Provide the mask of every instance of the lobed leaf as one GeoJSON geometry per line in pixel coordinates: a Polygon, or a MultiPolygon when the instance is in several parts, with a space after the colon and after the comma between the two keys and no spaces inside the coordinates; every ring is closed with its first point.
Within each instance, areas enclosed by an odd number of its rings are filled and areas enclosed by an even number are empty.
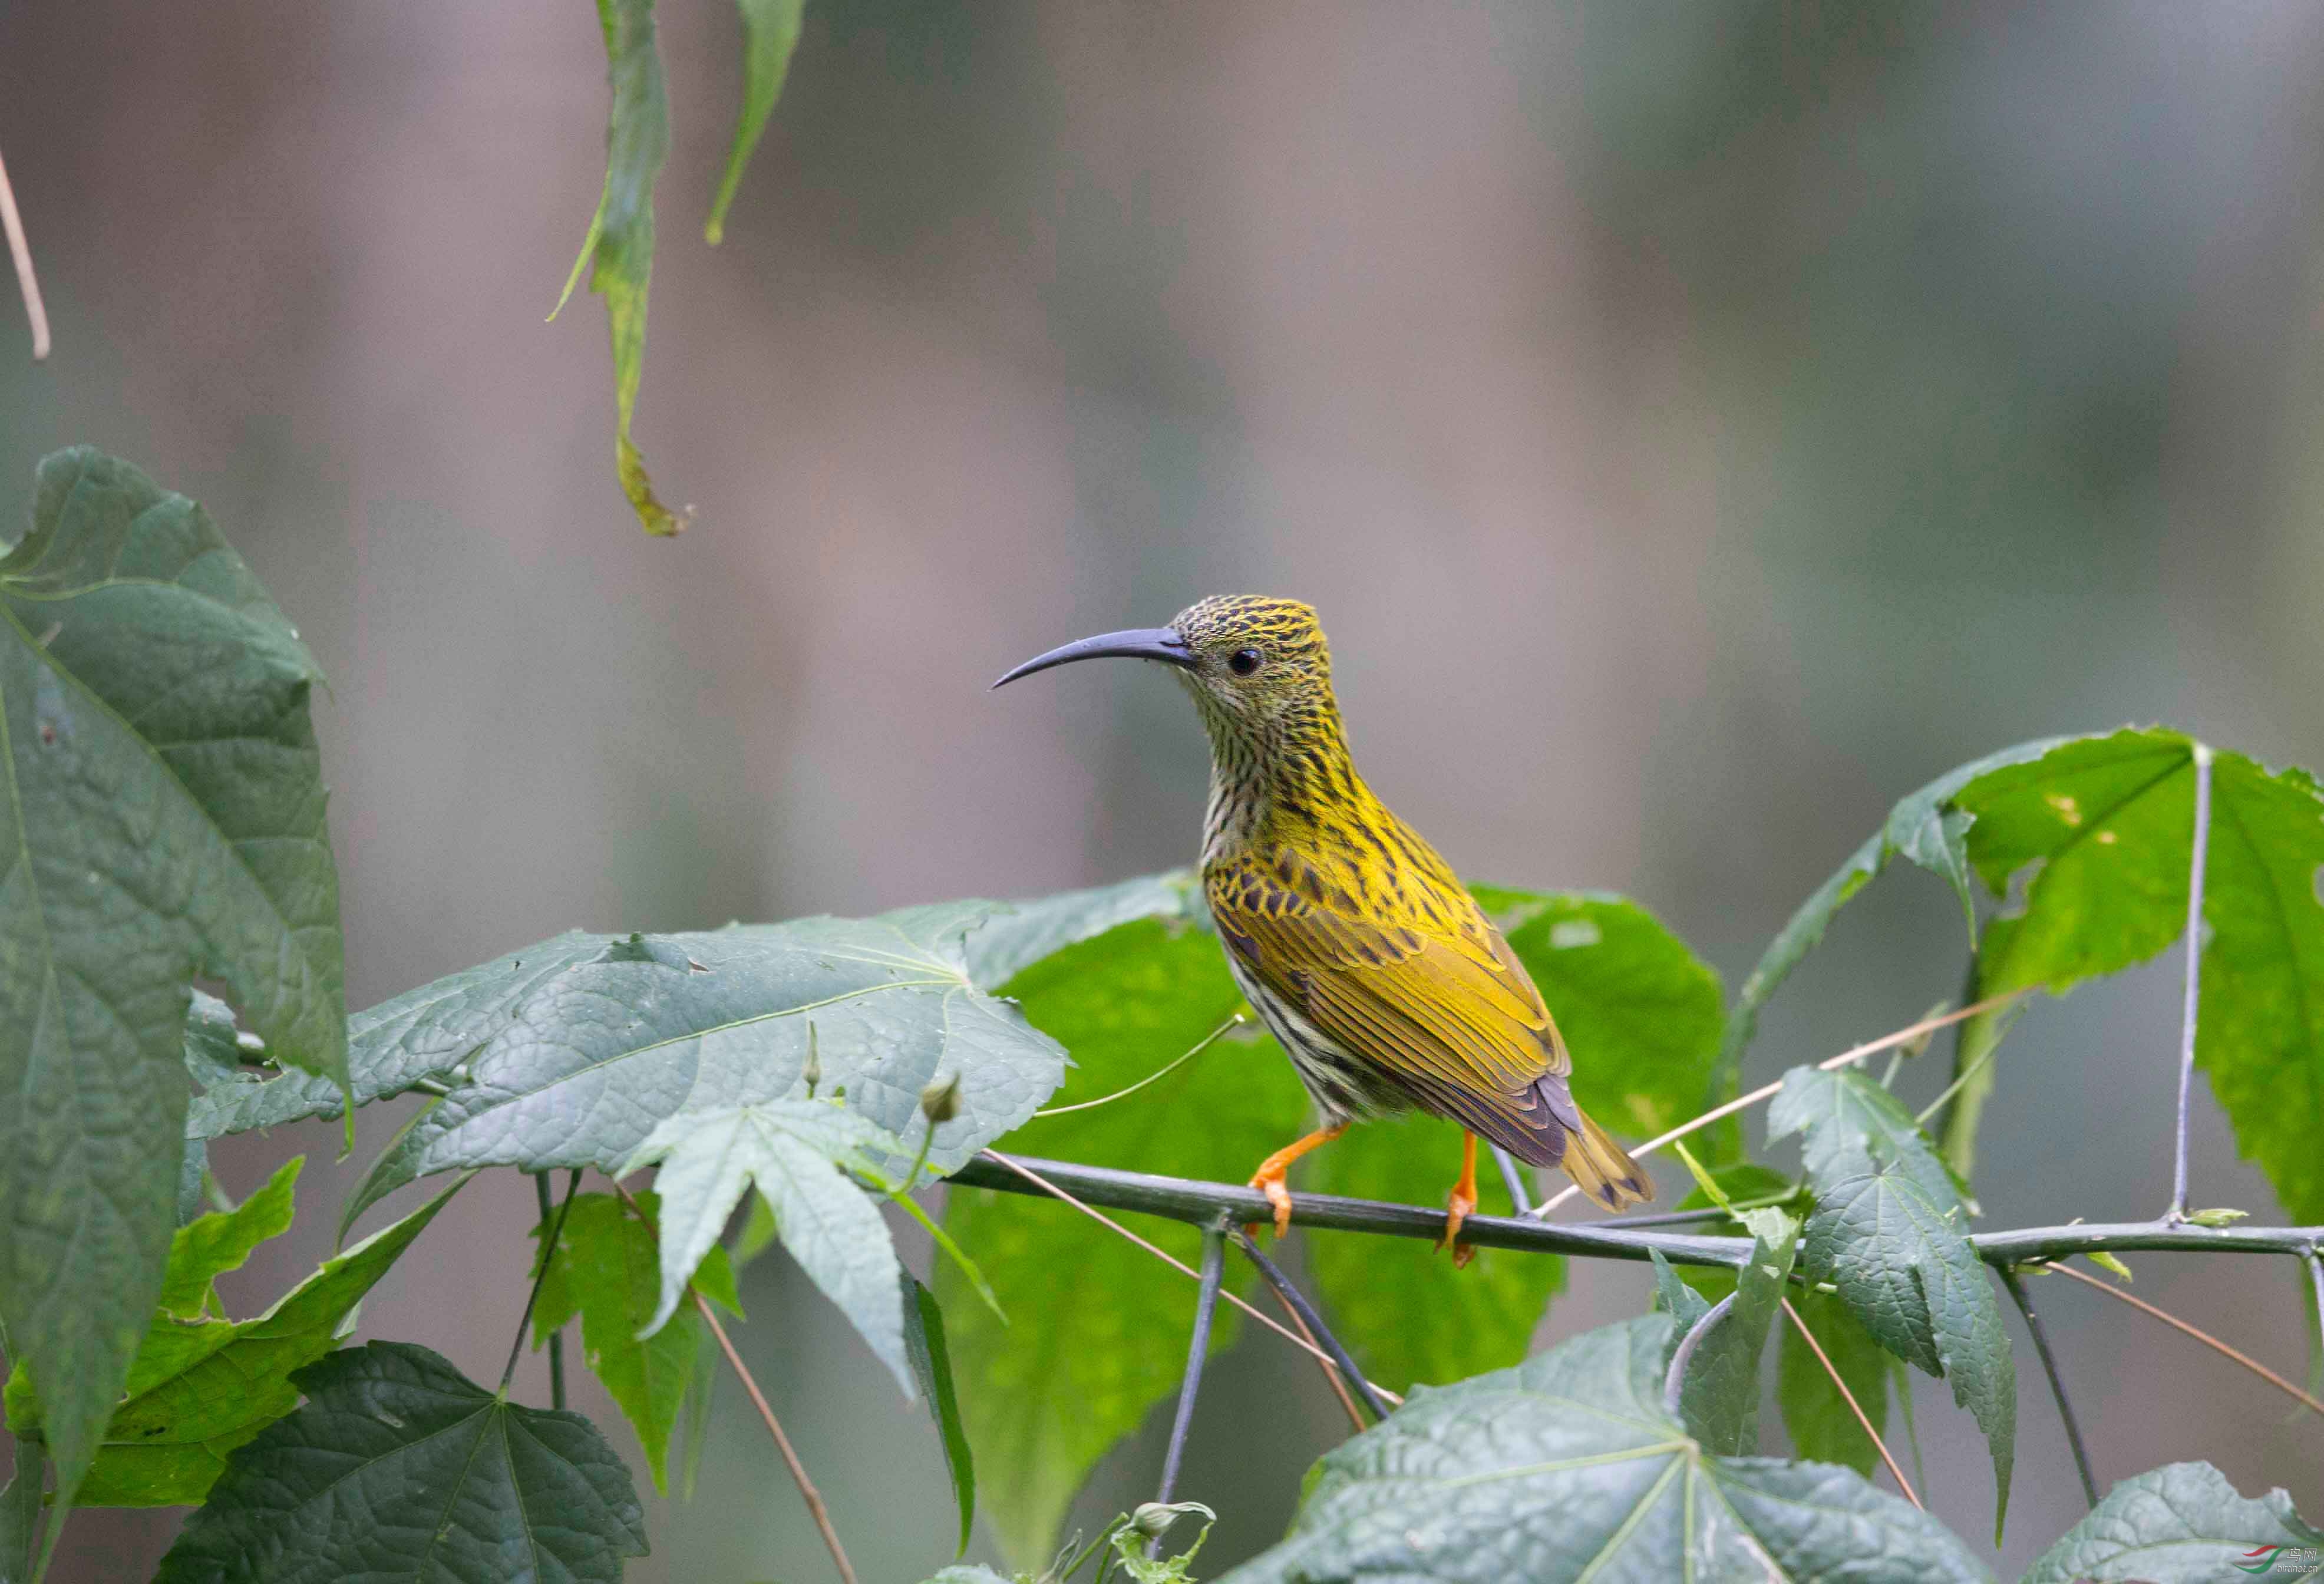
{"type": "Polygon", "coordinates": [[[0,1316],[17,1353],[57,1386],[48,1432],[60,1494],[68,1499],[87,1469],[161,1286],[184,1157],[185,1042],[190,983],[198,973],[222,981],[260,1036],[287,1062],[341,1083],[346,1081],[342,941],[309,694],[319,670],[290,625],[198,506],[118,460],[85,447],[53,454],[40,465],[31,529],[0,561],[0,756],[6,760],[7,831],[0,844],[0,1001],[10,1008],[0,1047],[0,1316]]]}
{"type": "Polygon", "coordinates": [[[625,1559],[648,1552],[641,1509],[624,1464],[585,1418],[568,1412],[529,1409],[504,1401],[464,1378],[445,1358],[415,1345],[379,1341],[335,1352],[300,1371],[295,1383],[309,1401],[234,1454],[226,1471],[162,1561],[156,1584],[251,1584],[286,1578],[559,1579],[576,1584],[616,1584],[625,1559]]]}
{"type": "Polygon", "coordinates": [[[215,1277],[242,1266],[258,1245],[287,1231],[293,1218],[295,1186],[305,1159],[301,1156],[287,1161],[266,1183],[232,1211],[205,1214],[180,1228],[174,1235],[159,1306],[163,1313],[183,1319],[197,1319],[215,1303],[215,1277]]]}
{"type": "Polygon", "coordinates": [[[1791,1069],[1768,1110],[1769,1142],[1803,1132],[1803,1156],[1811,1184],[1821,1197],[1840,1182],[1877,1171],[1894,1171],[1915,1183],[1932,1203],[1964,1225],[1975,1208],[1928,1143],[1912,1116],[1890,1092],[1856,1068],[1829,1071],[1804,1065],[1791,1069]]]}
{"type": "Polygon", "coordinates": [[[2324,1535],[2300,1517],[2285,1492],[2277,1488],[2260,1500],[2245,1499],[2219,1471],[2206,1462],[2172,1464],[2117,1483],[2099,1505],[2041,1556],[2021,1582],[2026,1584],[2209,1584],[2237,1573],[2312,1579],[2324,1558],[2324,1535]],[[2288,1561],[2293,1564],[2284,1573],[2275,1574],[2274,1563],[2288,1561]]]}
{"type": "Polygon", "coordinates": [[[1971,1584],[1987,1576],[1960,1542],[1927,1516],[1843,1469],[1711,1455],[1664,1410],[1661,1375],[1672,1318],[1657,1314],[1587,1332],[1519,1367],[1416,1395],[1393,1416],[1323,1457],[1287,1540],[1226,1575],[1220,1584],[1312,1584],[1366,1578],[1410,1584],[1561,1584],[1585,1579],[1689,1578],[1702,1584],[1785,1578],[1877,1578],[1887,1584],[1971,1584]]]}
{"type": "MultiPolygon", "coordinates": [[[[292,1375],[327,1352],[350,1325],[357,1304],[465,1182],[465,1178],[423,1207],[327,1262],[263,1314],[253,1320],[184,1319],[163,1311],[152,1318],[128,1377],[125,1396],[113,1411],[76,1503],[80,1506],[154,1506],[199,1503],[226,1468],[228,1455],[295,1407],[300,1395],[292,1375]]],[[[12,1429],[46,1433],[47,1413],[29,1368],[20,1363],[8,1380],[5,1400],[12,1429]]]]}
{"type": "Polygon", "coordinates": [[[1742,1211],[1742,1218],[1755,1240],[1751,1261],[1738,1272],[1733,1304],[1697,1343],[1682,1374],[1680,1405],[1688,1430],[1707,1450],[1733,1457],[1757,1450],[1758,1410],[1761,1394],[1760,1368],[1769,1328],[1779,1313],[1797,1245],[1800,1221],[1780,1209],[1742,1211]]]}

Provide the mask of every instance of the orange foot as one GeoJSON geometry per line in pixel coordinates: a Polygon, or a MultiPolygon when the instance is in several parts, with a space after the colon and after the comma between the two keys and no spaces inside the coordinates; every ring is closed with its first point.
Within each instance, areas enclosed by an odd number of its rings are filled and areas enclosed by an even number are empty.
{"type": "Polygon", "coordinates": [[[1278,1238],[1287,1234],[1293,1204],[1285,1182],[1289,1165],[1306,1153],[1338,1137],[1348,1126],[1344,1122],[1308,1134],[1267,1157],[1250,1180],[1250,1186],[1260,1191],[1273,1208],[1275,1230],[1278,1238]]]}
{"type": "Polygon", "coordinates": [[[1451,1248],[1455,1268],[1464,1268],[1474,1257],[1474,1247],[1457,1243],[1458,1235],[1464,1221],[1476,1209],[1478,1202],[1476,1183],[1477,1142],[1473,1133],[1464,1133],[1463,1169],[1448,1199],[1448,1213],[1444,1235],[1437,1248],[1451,1248]]]}

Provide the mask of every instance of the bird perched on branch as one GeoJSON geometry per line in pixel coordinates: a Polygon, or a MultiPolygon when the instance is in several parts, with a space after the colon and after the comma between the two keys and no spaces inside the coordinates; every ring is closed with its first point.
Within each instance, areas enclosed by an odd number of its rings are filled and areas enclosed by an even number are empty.
{"type": "Polygon", "coordinates": [[[1450,1197],[1445,1241],[1465,1263],[1456,1235],[1476,1203],[1477,1137],[1480,1134],[1530,1165],[1556,1165],[1609,1209],[1653,1196],[1649,1178],[1570,1095],[1572,1057],[1526,969],[1437,852],[1383,805],[1355,771],[1332,688],[1326,640],[1313,608],[1292,600],[1220,595],[1191,605],[1165,628],[1110,632],[1052,649],[1008,672],[995,687],[1050,667],[1111,655],[1170,666],[1195,701],[1211,741],[1212,769],[1202,862],[1204,894],[1238,986],[1285,1049],[1321,1113],[1322,1127],[1269,1156],[1250,1179],[1273,1205],[1278,1236],[1287,1229],[1292,1202],[1284,1182],[1289,1165],[1363,1118],[1418,1108],[1465,1128],[1462,1172],[1450,1197]]]}

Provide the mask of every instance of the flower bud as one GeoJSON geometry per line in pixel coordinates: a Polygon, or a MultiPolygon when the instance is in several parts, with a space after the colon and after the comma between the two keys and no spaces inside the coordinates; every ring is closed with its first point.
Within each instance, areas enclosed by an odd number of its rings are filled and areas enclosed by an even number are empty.
{"type": "Polygon", "coordinates": [[[2226,1228],[2241,1220],[2247,1218],[2248,1212],[2239,1210],[2225,1208],[2215,1208],[2195,1211],[2185,1218],[2191,1224],[2209,1229],[2226,1228]]]}
{"type": "Polygon", "coordinates": [[[807,1099],[813,1099],[823,1076],[817,1047],[816,1026],[810,1021],[807,1025],[807,1048],[802,1073],[807,1099]]]}
{"type": "Polygon", "coordinates": [[[958,1114],[960,1081],[957,1073],[947,1076],[939,1076],[923,1089],[919,1098],[919,1110],[932,1128],[951,1120],[958,1114]]]}

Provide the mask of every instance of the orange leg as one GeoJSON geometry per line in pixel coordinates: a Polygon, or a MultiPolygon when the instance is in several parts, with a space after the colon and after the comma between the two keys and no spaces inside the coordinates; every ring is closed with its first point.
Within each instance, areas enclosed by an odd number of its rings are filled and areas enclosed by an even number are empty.
{"type": "Polygon", "coordinates": [[[1459,1245],[1456,1241],[1462,1225],[1477,1206],[1476,1174],[1478,1149],[1476,1135],[1464,1131],[1463,1163],[1461,1174],[1449,1197],[1446,1229],[1439,1248],[1452,1247],[1455,1268],[1464,1267],[1474,1256],[1474,1247],[1459,1245]]]}
{"type": "Polygon", "coordinates": [[[1343,1123],[1310,1133],[1267,1157],[1250,1180],[1250,1185],[1261,1191],[1274,1209],[1275,1228],[1278,1239],[1287,1233],[1292,1207],[1291,1197],[1284,1183],[1288,1166],[1301,1156],[1342,1135],[1348,1124],[1343,1123]]]}

